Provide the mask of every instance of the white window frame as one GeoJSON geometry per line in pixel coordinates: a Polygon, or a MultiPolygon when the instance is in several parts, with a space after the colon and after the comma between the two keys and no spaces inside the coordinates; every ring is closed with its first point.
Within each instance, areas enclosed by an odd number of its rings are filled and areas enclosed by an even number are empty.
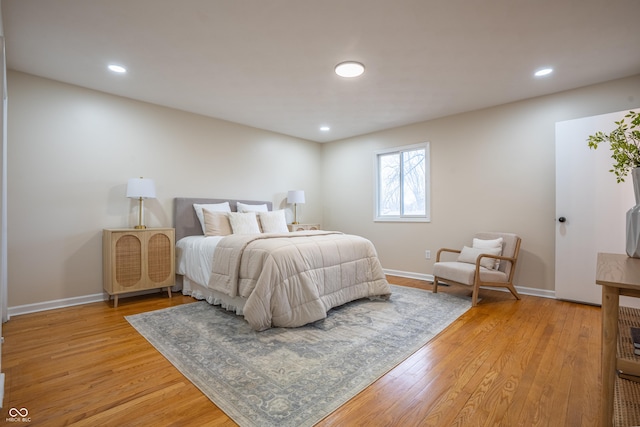
{"type": "MultiPolygon", "coordinates": [[[[416,144],[379,150],[375,152],[373,157],[375,177],[374,178],[374,222],[431,222],[430,215],[430,207],[431,203],[430,198],[430,142],[424,142],[416,144]],[[394,153],[401,153],[407,151],[417,150],[415,149],[425,149],[425,215],[393,215],[379,215],[380,190],[379,185],[380,174],[379,165],[379,156],[394,153]]],[[[400,192],[402,197],[402,189],[400,192]]]]}

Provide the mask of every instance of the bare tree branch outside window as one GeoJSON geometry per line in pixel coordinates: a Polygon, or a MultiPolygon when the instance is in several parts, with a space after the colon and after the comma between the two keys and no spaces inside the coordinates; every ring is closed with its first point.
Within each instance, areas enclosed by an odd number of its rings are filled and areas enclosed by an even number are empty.
{"type": "Polygon", "coordinates": [[[400,218],[409,217],[427,217],[427,193],[426,189],[427,179],[427,152],[423,145],[419,148],[414,147],[403,150],[385,152],[377,155],[378,181],[377,186],[378,196],[377,217],[396,217],[400,218]]]}

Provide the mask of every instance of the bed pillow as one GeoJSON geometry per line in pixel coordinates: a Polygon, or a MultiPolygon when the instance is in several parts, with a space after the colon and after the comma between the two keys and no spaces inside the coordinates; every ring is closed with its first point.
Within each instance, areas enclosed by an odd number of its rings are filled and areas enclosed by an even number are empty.
{"type": "MultiPolygon", "coordinates": [[[[500,255],[501,251],[501,248],[472,248],[464,246],[461,252],[458,257],[457,261],[466,263],[475,264],[477,259],[479,255],[483,254],[496,255],[500,255]]],[[[481,258],[480,265],[488,269],[493,269],[496,261],[492,258],[481,258]]]]}
{"type": "Polygon", "coordinates": [[[229,202],[222,202],[224,203],[210,204],[193,204],[194,209],[201,225],[203,233],[205,233],[205,229],[203,209],[207,209],[210,211],[227,212],[231,212],[229,202]]]}
{"type": "Polygon", "coordinates": [[[275,210],[277,211],[259,212],[257,213],[260,223],[263,233],[285,233],[289,231],[286,223],[285,212],[284,210],[275,210]]]}
{"type": "Polygon", "coordinates": [[[230,222],[228,216],[228,212],[223,212],[211,211],[205,208],[203,211],[205,228],[204,232],[205,236],[224,236],[232,234],[232,230],[230,222]]]}
{"type": "Polygon", "coordinates": [[[231,212],[227,214],[229,219],[229,220],[233,234],[259,234],[260,232],[255,212],[247,212],[243,213],[237,212],[231,212]]]}
{"type": "MultiPolygon", "coordinates": [[[[503,238],[501,236],[500,238],[487,240],[475,238],[473,239],[472,248],[500,248],[501,252],[497,255],[501,255],[502,253],[503,238]]],[[[498,269],[500,264],[500,260],[495,260],[495,264],[494,269],[498,269]]]]}
{"type": "Polygon", "coordinates": [[[237,202],[237,212],[243,213],[250,212],[267,212],[268,210],[267,204],[246,204],[239,202],[237,202]]]}

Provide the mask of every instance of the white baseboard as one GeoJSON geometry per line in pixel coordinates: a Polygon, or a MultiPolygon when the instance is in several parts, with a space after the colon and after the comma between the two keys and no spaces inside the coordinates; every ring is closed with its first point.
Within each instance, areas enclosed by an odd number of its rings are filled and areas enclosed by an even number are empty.
{"type": "Polygon", "coordinates": [[[383,272],[388,275],[408,278],[427,281],[429,282],[433,282],[433,275],[421,273],[417,273],[401,271],[388,269],[383,268],[383,272]]]}
{"type": "MultiPolygon", "coordinates": [[[[90,295],[56,300],[18,306],[8,308],[8,317],[37,312],[80,305],[108,300],[110,295],[104,293],[90,295]]],[[[433,275],[429,274],[410,272],[388,269],[383,269],[384,273],[389,275],[433,282],[433,275]]],[[[521,294],[555,299],[555,291],[516,286],[517,291],[521,294]]],[[[125,294],[126,297],[146,294],[158,292],[158,289],[134,292],[125,294]]],[[[494,290],[509,292],[505,289],[495,288],[488,288],[494,290]]]]}
{"type": "Polygon", "coordinates": [[[23,305],[11,307],[8,308],[8,312],[9,318],[15,315],[19,315],[37,312],[79,305],[96,302],[103,301],[108,299],[108,295],[104,293],[68,298],[23,305]]]}
{"type": "MultiPolygon", "coordinates": [[[[8,317],[31,313],[50,310],[97,302],[109,300],[109,295],[104,292],[97,294],[49,301],[12,307],[8,307],[8,317]]],[[[121,294],[121,297],[128,297],[153,293],[157,293],[161,289],[152,289],[150,290],[139,291],[123,294],[121,294]]]]}
{"type": "MultiPolygon", "coordinates": [[[[519,286],[515,286],[516,290],[523,295],[527,295],[540,297],[545,298],[556,299],[555,292],[556,291],[533,288],[519,286]]],[[[491,288],[491,289],[501,290],[507,292],[509,291],[507,289],[491,288]]]]}
{"type": "MultiPolygon", "coordinates": [[[[433,282],[433,275],[429,274],[409,272],[387,269],[383,269],[384,273],[389,275],[414,279],[427,281],[431,283],[433,282]]],[[[555,299],[555,291],[533,288],[518,286],[515,287],[519,294],[555,299]]],[[[495,290],[509,292],[507,288],[497,288],[483,287],[483,289],[495,290]]]]}

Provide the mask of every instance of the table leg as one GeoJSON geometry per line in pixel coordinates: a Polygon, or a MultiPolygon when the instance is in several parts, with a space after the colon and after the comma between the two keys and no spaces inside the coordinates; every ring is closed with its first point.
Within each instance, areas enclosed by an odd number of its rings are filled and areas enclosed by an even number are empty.
{"type": "Polygon", "coordinates": [[[613,422],[613,412],[614,392],[616,376],[617,342],[618,326],[619,304],[619,292],[617,288],[609,286],[602,286],[602,293],[602,390],[601,399],[602,427],[611,426],[613,422]]]}

